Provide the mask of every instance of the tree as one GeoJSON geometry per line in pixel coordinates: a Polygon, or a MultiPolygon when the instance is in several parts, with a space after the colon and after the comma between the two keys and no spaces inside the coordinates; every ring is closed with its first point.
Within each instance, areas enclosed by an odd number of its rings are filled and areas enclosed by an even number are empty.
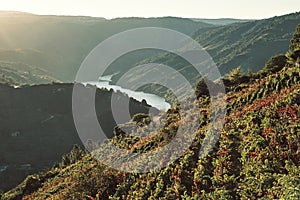
{"type": "Polygon", "coordinates": [[[300,24],[299,24],[296,30],[296,32],[291,40],[290,51],[294,52],[298,50],[300,50],[300,24]]]}
{"type": "Polygon", "coordinates": [[[241,75],[241,68],[240,66],[234,69],[229,73],[226,75],[227,78],[232,81],[236,80],[241,77],[242,73],[241,75]]]}
{"type": "MultiPolygon", "coordinates": [[[[61,167],[65,167],[71,164],[75,163],[81,159],[85,154],[85,152],[81,149],[79,145],[75,144],[77,145],[74,145],[72,150],[68,153],[64,155],[63,154],[62,160],[60,164],[58,164],[61,167]]],[[[57,165],[57,164],[55,165],[56,167],[57,165]]]]}
{"type": "Polygon", "coordinates": [[[201,79],[200,79],[196,86],[195,93],[198,99],[201,96],[209,96],[209,91],[206,84],[205,78],[201,79]]]}
{"type": "Polygon", "coordinates": [[[291,40],[291,43],[290,48],[287,54],[286,55],[288,58],[288,62],[296,66],[300,66],[300,24],[299,24],[296,30],[296,32],[291,40]]]}
{"type": "Polygon", "coordinates": [[[218,83],[208,79],[209,78],[203,77],[205,78],[200,79],[197,84],[195,90],[195,94],[197,98],[201,97],[202,96],[215,96],[219,93],[222,93],[222,86],[218,83]]]}

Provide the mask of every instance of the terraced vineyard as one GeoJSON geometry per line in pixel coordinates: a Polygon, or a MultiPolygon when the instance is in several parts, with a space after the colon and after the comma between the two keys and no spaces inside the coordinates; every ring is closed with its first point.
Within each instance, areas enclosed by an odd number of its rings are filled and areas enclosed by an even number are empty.
{"type": "MultiPolygon", "coordinates": [[[[129,151],[142,153],[149,151],[155,151],[166,144],[173,138],[182,120],[189,120],[190,125],[199,119],[200,125],[193,143],[183,156],[165,168],[160,170],[142,174],[119,172],[100,163],[89,154],[81,152],[76,148],[63,158],[62,163],[48,172],[30,176],[19,186],[3,195],[2,199],[144,199],[300,199],[300,193],[300,106],[300,87],[299,44],[300,24],[287,54],[282,56],[283,60],[272,58],[265,68],[257,73],[243,75],[238,73],[223,79],[227,90],[227,114],[225,120],[225,125],[221,133],[221,137],[211,153],[203,159],[199,159],[199,151],[207,130],[211,113],[209,111],[209,97],[204,94],[200,95],[198,100],[190,103],[191,107],[200,105],[200,119],[182,118],[178,112],[181,107],[174,107],[166,113],[167,120],[163,128],[152,137],[142,139],[125,134],[117,128],[111,142],[129,151]]],[[[133,131],[143,134],[144,128],[147,124],[147,120],[142,120],[141,128],[133,131]]],[[[166,158],[162,156],[160,161],[164,162],[166,158]]],[[[130,128],[130,123],[123,126],[130,128]]],[[[106,149],[100,149],[101,153],[106,149]]]]}

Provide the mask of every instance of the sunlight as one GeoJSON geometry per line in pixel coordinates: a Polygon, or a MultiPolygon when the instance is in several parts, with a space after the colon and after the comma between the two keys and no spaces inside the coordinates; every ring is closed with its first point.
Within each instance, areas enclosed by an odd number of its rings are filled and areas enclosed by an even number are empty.
{"type": "Polygon", "coordinates": [[[229,0],[225,1],[213,0],[208,1],[200,0],[189,0],[185,1],[181,0],[150,0],[124,0],[106,0],[102,1],[96,0],[42,0],[44,1],[36,0],[0,0],[0,10],[9,10],[27,12],[38,14],[67,15],[81,15],[103,17],[107,18],[126,17],[130,17],[134,16],[139,17],[150,17],[173,16],[191,18],[225,18],[256,19],[270,17],[276,15],[281,15],[293,12],[299,11],[298,0],[288,0],[282,1],[266,0],[262,1],[256,0],[251,1],[245,0],[229,0]]]}

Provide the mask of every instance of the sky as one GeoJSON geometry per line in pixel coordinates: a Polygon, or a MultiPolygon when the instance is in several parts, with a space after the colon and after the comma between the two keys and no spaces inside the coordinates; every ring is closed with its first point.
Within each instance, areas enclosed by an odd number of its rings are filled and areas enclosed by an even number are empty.
{"type": "Polygon", "coordinates": [[[28,12],[36,14],[65,15],[78,15],[87,16],[104,17],[108,19],[120,17],[155,17],[172,16],[190,18],[229,18],[252,19],[261,19],[290,13],[300,11],[300,0],[204,0],[122,0],[0,0],[0,10],[7,11],[19,11],[28,12]]]}

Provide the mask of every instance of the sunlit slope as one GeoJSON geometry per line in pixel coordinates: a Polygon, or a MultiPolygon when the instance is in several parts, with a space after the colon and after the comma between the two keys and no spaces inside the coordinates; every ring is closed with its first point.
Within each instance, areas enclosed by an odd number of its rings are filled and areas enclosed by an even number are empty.
{"type": "MultiPolygon", "coordinates": [[[[293,37],[291,45],[283,62],[272,58],[266,67],[257,73],[243,75],[231,73],[223,80],[226,86],[227,94],[227,113],[224,126],[219,140],[209,155],[203,159],[199,160],[199,151],[203,143],[209,123],[210,112],[209,105],[209,97],[204,93],[200,95],[198,101],[190,102],[190,105],[196,107],[200,104],[200,120],[189,117],[183,119],[185,124],[192,123],[199,120],[200,126],[193,144],[176,162],[163,169],[143,174],[135,173],[130,174],[117,171],[100,163],[89,154],[83,155],[81,151],[75,149],[63,158],[61,164],[50,171],[37,175],[29,176],[24,182],[14,189],[3,195],[3,199],[128,199],[299,199],[300,169],[300,125],[300,67],[299,43],[300,24],[296,33],[293,37]]],[[[178,111],[180,107],[174,107],[167,112],[167,120],[163,128],[150,137],[140,138],[116,130],[111,142],[120,147],[132,152],[145,152],[158,150],[164,145],[172,140],[182,119],[178,111]]],[[[144,129],[140,128],[137,133],[144,134],[144,129]]],[[[166,161],[163,155],[159,161],[163,163],[166,161]]],[[[106,150],[101,148],[99,153],[106,150]]],[[[123,126],[130,127],[130,123],[123,126]]]]}

